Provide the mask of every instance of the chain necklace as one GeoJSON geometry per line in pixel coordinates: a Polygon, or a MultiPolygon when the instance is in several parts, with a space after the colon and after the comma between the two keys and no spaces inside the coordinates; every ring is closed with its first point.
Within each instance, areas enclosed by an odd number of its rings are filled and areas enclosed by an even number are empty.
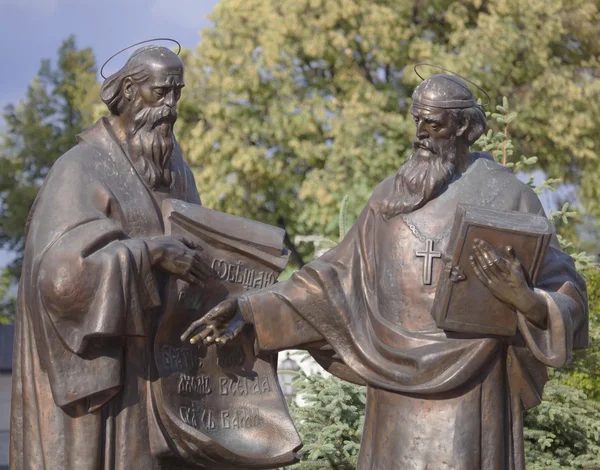
{"type": "Polygon", "coordinates": [[[450,230],[445,231],[440,235],[434,238],[428,237],[423,236],[419,231],[417,227],[405,216],[401,216],[402,219],[416,238],[421,242],[425,242],[428,238],[435,242],[441,242],[450,232],[450,230]]]}
{"type": "MultiPolygon", "coordinates": [[[[439,251],[434,251],[434,244],[440,242],[450,234],[451,230],[446,231],[434,238],[423,236],[414,223],[404,215],[400,217],[413,234],[421,243],[425,243],[425,250],[416,250],[414,255],[418,258],[424,258],[423,273],[423,285],[431,285],[432,281],[433,259],[438,258],[442,258],[442,253],[439,251]]],[[[480,200],[477,205],[485,207],[492,204],[505,189],[508,185],[511,179],[507,179],[495,192],[480,200]]]]}
{"type": "Polygon", "coordinates": [[[442,258],[442,252],[438,251],[434,251],[434,244],[443,240],[451,230],[446,231],[440,235],[434,238],[428,238],[422,235],[414,224],[405,216],[401,216],[402,219],[416,238],[423,243],[425,243],[425,250],[415,250],[415,257],[420,258],[424,258],[423,269],[423,277],[422,281],[424,285],[431,285],[432,283],[433,260],[437,258],[442,258]]]}

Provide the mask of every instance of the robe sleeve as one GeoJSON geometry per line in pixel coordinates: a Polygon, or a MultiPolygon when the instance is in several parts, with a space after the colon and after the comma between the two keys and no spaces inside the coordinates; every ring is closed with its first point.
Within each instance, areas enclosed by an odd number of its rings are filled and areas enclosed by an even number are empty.
{"type": "MultiPolygon", "coordinates": [[[[117,393],[122,381],[123,338],[127,336],[144,336],[144,312],[160,305],[158,286],[151,266],[148,248],[142,238],[129,238],[120,222],[121,209],[113,195],[81,158],[70,158],[68,153],[55,164],[44,185],[36,202],[27,237],[28,267],[28,281],[25,286],[29,313],[35,328],[38,352],[48,373],[55,402],[60,406],[67,406],[85,399],[89,410],[99,407],[117,393]]],[[[72,153],[84,151],[80,147],[72,153]]]]}
{"type": "Polygon", "coordinates": [[[90,340],[101,337],[137,335],[145,335],[143,324],[143,311],[161,305],[156,282],[152,271],[147,247],[144,241],[139,239],[127,239],[121,229],[108,219],[87,220],[88,221],[64,233],[47,251],[42,258],[39,267],[38,282],[40,299],[45,311],[66,347],[76,354],[84,353],[90,340]]]}
{"type": "Polygon", "coordinates": [[[287,349],[306,349],[322,341],[321,335],[301,317],[285,298],[276,291],[284,289],[288,286],[281,282],[277,287],[249,296],[239,298],[239,305],[244,317],[253,323],[256,334],[257,352],[274,352],[287,349]]]}
{"type": "Polygon", "coordinates": [[[374,224],[374,207],[378,207],[380,199],[388,192],[393,182],[393,177],[387,179],[378,186],[352,226],[339,244],[329,250],[318,259],[306,265],[287,280],[239,298],[239,303],[242,313],[254,324],[259,351],[274,351],[293,348],[326,351],[331,348],[325,343],[331,342],[339,333],[340,328],[335,325],[334,317],[329,318],[331,322],[325,322],[327,332],[319,332],[306,318],[306,313],[315,312],[312,316],[330,317],[331,308],[331,297],[342,298],[350,304],[361,305],[361,301],[353,297],[360,297],[361,288],[354,286],[355,277],[351,274],[355,271],[361,272],[360,282],[372,289],[374,279],[373,264],[363,260],[374,260],[374,245],[364,241],[373,239],[372,232],[374,224]],[[330,274],[321,276],[320,271],[330,274]]]}
{"type": "MultiPolygon", "coordinates": [[[[537,292],[545,298],[548,310],[548,321],[546,329],[541,329],[530,323],[521,312],[517,313],[518,327],[528,349],[535,358],[547,366],[556,367],[561,367],[570,362],[573,349],[584,348],[588,346],[588,326],[587,295],[585,282],[576,271],[573,261],[567,254],[563,252],[556,237],[553,236],[540,270],[538,278],[534,287],[537,292]]],[[[525,190],[521,198],[521,210],[545,215],[538,198],[531,190],[525,190]]]]}

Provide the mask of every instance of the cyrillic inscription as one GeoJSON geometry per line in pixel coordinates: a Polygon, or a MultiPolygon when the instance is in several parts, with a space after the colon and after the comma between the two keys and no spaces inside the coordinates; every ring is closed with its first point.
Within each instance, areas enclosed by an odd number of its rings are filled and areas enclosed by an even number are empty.
{"type": "Polygon", "coordinates": [[[218,426],[222,429],[245,429],[257,427],[261,425],[263,421],[258,409],[254,408],[224,409],[219,412],[219,419],[215,421],[214,415],[212,410],[202,409],[195,405],[193,406],[181,406],[179,409],[180,418],[184,423],[197,429],[201,429],[214,430],[218,426]]]}
{"type": "Polygon", "coordinates": [[[270,272],[258,271],[254,269],[245,268],[241,260],[234,264],[229,263],[224,260],[215,259],[212,263],[212,269],[217,274],[220,279],[230,282],[243,285],[246,290],[253,288],[259,289],[274,284],[276,280],[275,274],[270,272]]]}
{"type": "Polygon", "coordinates": [[[200,368],[204,365],[200,359],[197,346],[187,345],[177,346],[163,345],[161,349],[161,361],[164,368],[168,373],[175,372],[186,372],[196,368],[200,368]]]}
{"type": "Polygon", "coordinates": [[[256,427],[261,425],[262,419],[259,413],[259,410],[255,408],[230,410],[222,410],[220,414],[221,420],[220,424],[223,429],[246,429],[256,427]]]}
{"type": "Polygon", "coordinates": [[[178,382],[178,393],[182,395],[190,394],[201,395],[209,395],[212,391],[210,385],[210,380],[208,376],[192,376],[184,374],[180,374],[178,382]]]}
{"type": "Polygon", "coordinates": [[[184,423],[197,429],[205,429],[212,430],[216,428],[216,422],[214,418],[212,410],[201,409],[194,405],[195,406],[182,406],[179,408],[180,418],[184,423]]]}
{"type": "Polygon", "coordinates": [[[271,386],[267,377],[257,377],[253,380],[243,377],[238,377],[235,379],[231,379],[227,377],[219,377],[219,394],[224,395],[242,396],[245,395],[257,395],[271,392],[271,386]]]}

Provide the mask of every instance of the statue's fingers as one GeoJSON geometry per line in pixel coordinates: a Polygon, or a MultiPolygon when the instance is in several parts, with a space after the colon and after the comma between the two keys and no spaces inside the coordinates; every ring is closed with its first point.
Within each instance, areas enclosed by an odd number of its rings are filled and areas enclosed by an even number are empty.
{"type": "Polygon", "coordinates": [[[475,245],[479,246],[482,250],[493,252],[493,247],[487,242],[484,240],[477,238],[475,238],[474,241],[475,245]]]}
{"type": "Polygon", "coordinates": [[[485,259],[481,249],[477,245],[473,247],[473,253],[472,257],[473,257],[480,271],[486,278],[489,282],[490,280],[487,275],[487,271],[488,271],[490,267],[485,259]]]}
{"type": "Polygon", "coordinates": [[[195,254],[193,260],[192,265],[196,271],[206,278],[215,277],[215,273],[201,258],[198,254],[195,254]]]}
{"type": "Polygon", "coordinates": [[[232,308],[232,299],[227,299],[211,309],[203,318],[208,322],[215,320],[220,320],[218,321],[226,320],[232,308]]]}
{"type": "Polygon", "coordinates": [[[480,240],[476,245],[476,250],[475,250],[490,268],[493,266],[495,257],[494,256],[493,250],[489,245],[484,242],[480,240]]]}
{"type": "Polygon", "coordinates": [[[235,339],[241,332],[245,324],[241,324],[235,327],[229,325],[223,333],[217,340],[218,344],[223,345],[227,344],[231,340],[235,339]]]}
{"type": "Polygon", "coordinates": [[[485,285],[489,285],[489,281],[487,277],[488,276],[485,276],[475,260],[474,256],[470,256],[469,258],[469,262],[473,271],[478,279],[485,285]]]}
{"type": "Polygon", "coordinates": [[[185,237],[181,236],[182,237],[178,237],[179,241],[180,241],[187,247],[193,250],[196,250],[200,248],[198,244],[189,239],[185,237]]]}
{"type": "Polygon", "coordinates": [[[204,341],[206,344],[206,339],[212,336],[214,336],[215,329],[214,325],[209,325],[208,327],[201,332],[191,338],[190,343],[193,344],[197,343],[200,341],[204,341]]]}
{"type": "Polygon", "coordinates": [[[210,276],[205,272],[199,269],[198,268],[197,266],[193,265],[190,268],[190,274],[191,274],[195,277],[202,280],[203,282],[207,281],[210,276]]]}
{"type": "Polygon", "coordinates": [[[514,248],[511,246],[507,246],[505,249],[507,256],[508,261],[514,266],[521,267],[521,264],[517,258],[516,255],[514,248]]]}
{"type": "Polygon", "coordinates": [[[204,344],[208,346],[209,345],[213,343],[218,343],[222,337],[224,330],[223,328],[215,328],[212,332],[212,334],[207,335],[203,338],[204,342],[204,344]]]}
{"type": "Polygon", "coordinates": [[[182,342],[185,342],[190,335],[197,330],[203,327],[206,327],[205,318],[201,318],[201,319],[195,321],[191,323],[191,324],[185,331],[181,336],[180,338],[182,342]]]}
{"type": "Polygon", "coordinates": [[[224,334],[233,339],[234,338],[238,336],[242,330],[244,328],[245,324],[244,322],[237,322],[235,323],[231,323],[226,326],[224,334]]]}

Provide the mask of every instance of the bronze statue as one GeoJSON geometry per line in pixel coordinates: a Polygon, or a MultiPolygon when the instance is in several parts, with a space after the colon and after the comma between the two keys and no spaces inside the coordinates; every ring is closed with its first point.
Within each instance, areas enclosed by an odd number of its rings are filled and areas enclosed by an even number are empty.
{"type": "MultiPolygon", "coordinates": [[[[190,213],[205,216],[200,232],[219,237],[221,248],[227,241],[220,232],[233,231],[240,220],[200,207],[200,199],[190,168],[185,164],[173,132],[178,102],[184,83],[184,65],[178,56],[166,47],[146,46],[135,51],[121,70],[105,79],[100,96],[111,112],[79,136],[77,145],[61,157],[51,169],[31,210],[26,229],[26,246],[19,289],[15,339],[10,447],[11,470],[157,469],[239,468],[240,462],[260,469],[293,462],[300,443],[274,375],[276,361],[271,357],[249,362],[239,355],[213,357],[203,348],[192,350],[181,347],[180,333],[196,316],[180,317],[203,308],[196,299],[224,299],[231,290],[219,279],[224,260],[218,266],[201,250],[211,248],[201,239],[175,234],[173,216],[190,213]],[[175,333],[176,345],[166,329],[183,320],[188,319],[175,333]],[[253,408],[238,407],[247,403],[254,403],[253,408]]],[[[283,230],[245,221],[246,237],[262,237],[261,243],[233,241],[240,253],[250,252],[254,270],[260,269],[261,256],[271,260],[271,270],[262,272],[260,284],[253,273],[251,288],[270,284],[288,260],[282,254],[283,230]]],[[[230,261],[239,269],[243,261],[230,261]]]]}
{"type": "Polygon", "coordinates": [[[379,186],[342,242],[284,282],[222,302],[203,318],[192,323],[182,338],[197,343],[225,345],[250,323],[256,335],[257,350],[263,353],[291,348],[306,348],[328,370],[340,378],[367,386],[366,416],[358,469],[439,470],[523,470],[525,466],[522,412],[539,404],[547,375],[546,366],[561,367],[568,362],[574,349],[587,346],[588,337],[586,287],[569,256],[562,251],[553,233],[545,237],[543,223],[535,245],[542,249],[536,272],[524,270],[523,246],[496,245],[501,237],[469,239],[467,269],[452,264],[448,244],[454,221],[457,208],[468,205],[488,210],[489,219],[527,214],[537,224],[544,211],[536,194],[486,153],[470,152],[470,147],[486,129],[485,115],[465,83],[457,77],[440,74],[424,80],[415,90],[410,110],[416,125],[413,156],[379,186]],[[466,281],[483,283],[487,297],[464,290],[459,298],[461,313],[470,317],[472,329],[458,332],[440,328],[432,314],[437,288],[442,281],[465,285],[466,281]],[[478,319],[485,317],[491,299],[503,303],[517,330],[513,335],[490,334],[478,330],[478,319]]]}

